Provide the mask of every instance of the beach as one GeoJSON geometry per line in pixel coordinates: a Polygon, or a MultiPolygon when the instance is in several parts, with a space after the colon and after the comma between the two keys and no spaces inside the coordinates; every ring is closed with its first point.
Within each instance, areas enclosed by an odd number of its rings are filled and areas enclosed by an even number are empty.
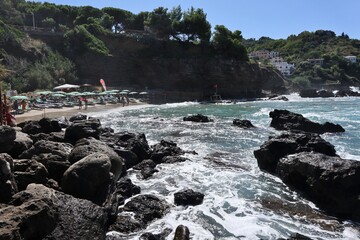
{"type": "Polygon", "coordinates": [[[123,107],[121,102],[117,104],[97,105],[91,105],[86,109],[79,109],[78,106],[72,107],[73,108],[66,107],[59,109],[52,108],[40,109],[33,109],[22,114],[15,115],[17,124],[25,121],[34,120],[39,120],[44,117],[49,118],[56,118],[65,117],[67,118],[76,114],[79,113],[85,114],[90,116],[99,112],[116,109],[128,109],[137,106],[141,105],[145,105],[148,103],[140,102],[130,102],[129,105],[123,107]]]}

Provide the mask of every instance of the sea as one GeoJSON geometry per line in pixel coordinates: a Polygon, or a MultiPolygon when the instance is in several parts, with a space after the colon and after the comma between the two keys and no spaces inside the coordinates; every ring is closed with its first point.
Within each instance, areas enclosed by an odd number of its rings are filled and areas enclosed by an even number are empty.
{"type": "Polygon", "coordinates": [[[133,183],[141,187],[141,194],[153,194],[165,200],[173,206],[164,217],[153,222],[144,230],[130,235],[125,235],[115,232],[109,232],[107,236],[112,236],[118,239],[138,239],[142,233],[149,232],[157,234],[167,229],[174,229],[166,239],[173,239],[176,227],[181,224],[187,226],[190,231],[190,238],[202,240],[209,239],[270,239],[287,238],[293,233],[300,233],[312,239],[360,239],[360,223],[340,220],[323,212],[313,203],[307,200],[284,184],[280,179],[259,169],[253,152],[271,136],[278,136],[281,132],[270,127],[269,112],[275,109],[284,109],[298,113],[311,120],[321,123],[328,121],[345,127],[346,133],[323,134],[322,137],[334,145],[338,155],[345,159],[360,160],[360,98],[354,97],[330,98],[302,98],[295,94],[289,94],[289,101],[273,101],[262,99],[255,101],[239,101],[235,103],[213,104],[202,104],[195,102],[188,102],[158,105],[147,105],[113,110],[95,115],[100,118],[104,126],[113,128],[116,132],[124,131],[145,133],[150,146],[163,140],[171,140],[184,150],[196,151],[199,155],[185,154],[189,161],[173,164],[163,164],[157,165],[158,172],[146,180],[141,179],[137,171],[129,168],[128,175],[133,183]],[[205,194],[203,204],[195,206],[174,206],[174,193],[189,188],[205,194]],[[209,123],[184,122],[182,117],[195,114],[202,114],[214,119],[209,123]],[[233,126],[232,121],[236,118],[249,120],[257,127],[253,129],[243,129],[233,126]]]}

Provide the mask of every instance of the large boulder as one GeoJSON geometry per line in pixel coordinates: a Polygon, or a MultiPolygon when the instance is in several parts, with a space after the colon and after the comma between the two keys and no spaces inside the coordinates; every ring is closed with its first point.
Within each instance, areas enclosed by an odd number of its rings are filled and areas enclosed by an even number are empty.
{"type": "Polygon", "coordinates": [[[33,140],[30,138],[28,134],[18,131],[16,131],[16,139],[14,140],[14,144],[10,152],[9,153],[12,157],[16,158],[24,152],[31,148],[33,144],[33,140]]]}
{"type": "Polygon", "coordinates": [[[14,178],[13,171],[13,160],[11,156],[5,153],[1,153],[0,156],[0,203],[6,203],[10,200],[11,196],[17,192],[17,185],[14,178]]]}
{"type": "Polygon", "coordinates": [[[85,120],[87,119],[87,115],[86,115],[79,113],[78,114],[71,116],[69,119],[70,122],[80,121],[85,120]]]}
{"type": "Polygon", "coordinates": [[[70,194],[75,197],[86,199],[98,204],[102,204],[106,199],[109,188],[111,181],[111,163],[109,158],[107,155],[99,153],[94,153],[87,156],[69,167],[64,174],[61,184],[62,190],[66,193],[70,194]]]}
{"type": "Polygon", "coordinates": [[[11,151],[12,147],[13,149],[15,138],[16,140],[16,131],[14,128],[4,125],[6,126],[0,126],[0,153],[5,153],[11,151]]]}
{"type": "Polygon", "coordinates": [[[65,139],[67,139],[70,143],[74,143],[79,140],[83,138],[94,137],[92,138],[99,139],[100,133],[100,128],[101,124],[99,120],[97,119],[87,119],[89,120],[74,121],[70,126],[66,128],[65,133],[65,139]]]}
{"type": "Polygon", "coordinates": [[[191,189],[188,189],[174,193],[174,201],[176,205],[185,205],[183,206],[192,205],[197,205],[202,204],[204,198],[204,194],[200,193],[201,192],[196,192],[191,189]]]}
{"type": "Polygon", "coordinates": [[[319,96],[316,89],[302,89],[299,94],[301,97],[306,98],[314,98],[319,97],[319,96]]]}
{"type": "Polygon", "coordinates": [[[169,208],[169,204],[164,201],[153,195],[145,194],[147,195],[140,195],[136,196],[126,203],[122,209],[122,213],[119,214],[115,223],[110,226],[110,230],[112,230],[124,233],[128,233],[140,230],[146,228],[147,224],[156,219],[163,217],[169,208]]]}
{"type": "Polygon", "coordinates": [[[169,141],[161,140],[160,143],[156,144],[152,146],[151,156],[150,157],[155,163],[160,164],[158,163],[163,163],[163,158],[169,156],[177,156],[181,155],[185,153],[182,149],[177,146],[177,144],[171,141],[169,141]]]}
{"type": "Polygon", "coordinates": [[[317,152],[322,153],[326,155],[332,156],[336,156],[336,152],[334,146],[320,137],[318,134],[301,132],[299,133],[285,133],[278,136],[269,138],[270,139],[260,146],[260,149],[254,151],[254,154],[257,160],[259,168],[268,172],[274,173],[279,160],[281,158],[291,154],[302,152],[317,152]]]}
{"type": "Polygon", "coordinates": [[[214,121],[207,116],[205,116],[201,114],[195,114],[197,115],[186,116],[188,117],[183,117],[183,121],[202,122],[201,123],[213,122],[214,121]]]}
{"type": "Polygon", "coordinates": [[[172,239],[175,240],[190,240],[190,232],[187,226],[181,225],[179,225],[176,229],[174,238],[172,239]]]}
{"type": "Polygon", "coordinates": [[[293,154],[279,160],[276,169],[276,175],[280,177],[283,181],[306,195],[309,199],[313,201],[328,212],[343,218],[349,218],[358,221],[360,220],[360,161],[350,160],[344,160],[337,156],[330,156],[319,153],[309,152],[300,152],[302,153],[293,154]]]}
{"type": "Polygon", "coordinates": [[[319,97],[326,98],[331,97],[335,97],[335,95],[332,91],[326,90],[319,90],[317,93],[319,97]]]}
{"type": "Polygon", "coordinates": [[[323,124],[318,124],[320,123],[313,122],[299,114],[294,113],[286,110],[278,110],[276,109],[268,114],[272,119],[270,126],[278,130],[293,130],[309,132],[323,134],[321,133],[329,132],[333,133],[338,132],[345,132],[345,129],[340,126],[340,125],[327,122],[323,124]]]}
{"type": "Polygon", "coordinates": [[[29,121],[25,121],[25,122],[18,125],[22,128],[22,132],[29,134],[47,133],[54,132],[58,132],[62,131],[62,129],[60,125],[58,120],[46,118],[43,118],[38,121],[34,120],[29,121]]]}
{"type": "Polygon", "coordinates": [[[30,184],[25,191],[20,192],[14,195],[11,204],[6,207],[7,212],[3,212],[3,207],[0,212],[2,223],[0,227],[0,232],[7,232],[7,236],[15,236],[7,239],[43,239],[47,240],[54,239],[82,239],[105,240],[106,236],[106,228],[107,216],[105,210],[87,200],[79,199],[55,190],[51,189],[39,184],[30,184]]]}
{"type": "Polygon", "coordinates": [[[42,164],[34,160],[26,159],[18,159],[14,160],[14,176],[19,190],[25,190],[28,185],[32,183],[44,184],[45,185],[47,183],[48,179],[48,172],[45,166],[42,164]]]}
{"type": "Polygon", "coordinates": [[[71,151],[73,147],[71,144],[67,143],[55,142],[45,140],[41,140],[37,142],[31,147],[31,148],[24,152],[18,157],[22,158],[26,158],[29,159],[36,155],[38,155],[46,153],[50,153],[54,155],[58,156],[65,161],[67,160],[71,151]]]}
{"type": "Polygon", "coordinates": [[[125,170],[124,164],[125,160],[118,155],[115,151],[104,143],[96,139],[92,138],[89,138],[85,139],[85,138],[78,141],[72,150],[69,156],[69,159],[70,163],[75,163],[81,159],[93,153],[100,153],[104,154],[108,156],[111,162],[111,171],[114,175],[115,179],[118,179],[125,170]]]}
{"type": "Polygon", "coordinates": [[[52,132],[47,134],[45,133],[41,133],[30,135],[30,137],[33,141],[35,143],[41,140],[44,140],[56,142],[66,142],[64,138],[65,133],[63,132],[52,132]]]}

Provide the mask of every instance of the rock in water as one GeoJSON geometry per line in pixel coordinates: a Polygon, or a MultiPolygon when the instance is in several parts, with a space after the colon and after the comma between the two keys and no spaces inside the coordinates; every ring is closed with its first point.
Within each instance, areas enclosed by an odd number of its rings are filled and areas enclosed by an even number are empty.
{"type": "Polygon", "coordinates": [[[200,193],[201,192],[196,192],[190,189],[186,189],[188,190],[181,191],[174,194],[174,201],[176,205],[197,205],[202,204],[204,198],[204,194],[200,193]]]}
{"type": "Polygon", "coordinates": [[[268,114],[272,119],[270,126],[278,130],[295,130],[316,133],[321,134],[327,132],[335,133],[336,132],[345,132],[345,129],[340,126],[340,125],[327,122],[325,124],[321,124],[313,122],[308,119],[303,117],[301,114],[297,114],[286,110],[278,110],[276,109],[268,114]]]}
{"type": "Polygon", "coordinates": [[[213,122],[213,120],[208,117],[201,114],[196,114],[198,115],[194,115],[188,116],[183,118],[183,121],[202,122],[201,123],[213,122]]]}
{"type": "Polygon", "coordinates": [[[172,240],[190,240],[190,232],[188,228],[189,227],[187,227],[183,225],[179,225],[176,229],[174,239],[172,240]]]}
{"type": "Polygon", "coordinates": [[[252,128],[256,127],[250,122],[252,121],[246,120],[234,119],[233,121],[233,125],[237,126],[238,127],[247,129],[248,128],[252,128]]]}

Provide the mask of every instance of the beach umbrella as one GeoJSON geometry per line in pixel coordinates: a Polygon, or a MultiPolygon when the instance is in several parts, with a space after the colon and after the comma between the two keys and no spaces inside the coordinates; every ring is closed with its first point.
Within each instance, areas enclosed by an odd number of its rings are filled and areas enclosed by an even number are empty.
{"type": "Polygon", "coordinates": [[[66,95],[58,93],[53,93],[55,94],[51,94],[51,97],[66,97],[66,95]]]}
{"type": "Polygon", "coordinates": [[[126,91],[121,91],[120,94],[128,94],[128,92],[126,91]]]}
{"type": "Polygon", "coordinates": [[[125,90],[127,89],[120,91],[122,92],[130,92],[130,90],[125,90]]]}
{"type": "Polygon", "coordinates": [[[110,93],[105,92],[102,92],[98,93],[98,95],[108,95],[110,93]]]}
{"type": "Polygon", "coordinates": [[[38,91],[40,92],[35,92],[36,95],[47,95],[52,93],[52,91],[38,91]]]}
{"type": "Polygon", "coordinates": [[[149,93],[147,92],[141,92],[138,94],[143,95],[147,95],[149,93]]]}
{"type": "Polygon", "coordinates": [[[10,97],[11,100],[28,100],[28,97],[27,96],[23,96],[18,95],[10,97]]]}
{"type": "Polygon", "coordinates": [[[116,93],[121,91],[119,90],[113,89],[115,90],[110,90],[110,92],[115,92],[116,93]]]}
{"type": "Polygon", "coordinates": [[[61,91],[56,91],[52,93],[55,94],[62,94],[66,95],[68,93],[61,91]]]}
{"type": "Polygon", "coordinates": [[[138,94],[138,92],[130,92],[129,95],[133,95],[138,94]]]}
{"type": "Polygon", "coordinates": [[[78,92],[71,92],[66,95],[73,96],[78,96],[81,94],[78,92]]]}
{"type": "Polygon", "coordinates": [[[80,93],[80,95],[85,96],[95,95],[93,94],[95,93],[89,92],[82,92],[84,93],[80,93]]]}
{"type": "Polygon", "coordinates": [[[80,88],[80,87],[79,85],[65,84],[63,85],[62,85],[52,88],[55,90],[70,89],[80,88]]]}

